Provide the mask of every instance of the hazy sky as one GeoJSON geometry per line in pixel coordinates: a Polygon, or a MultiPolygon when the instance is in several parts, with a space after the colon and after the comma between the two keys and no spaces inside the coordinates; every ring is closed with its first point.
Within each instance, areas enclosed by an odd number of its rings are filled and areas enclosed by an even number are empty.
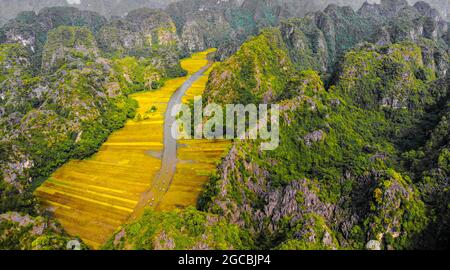
{"type": "MultiPolygon", "coordinates": [[[[175,0],[93,0],[13,0],[0,0],[0,26],[9,19],[13,18],[20,12],[30,10],[38,11],[44,7],[51,5],[62,5],[60,4],[66,2],[72,5],[82,5],[81,8],[86,9],[93,10],[107,16],[114,15],[122,15],[129,11],[143,6],[163,8],[166,5],[175,0]],[[97,1],[101,2],[97,5],[97,1]]],[[[324,9],[326,3],[337,3],[341,5],[345,5],[352,4],[352,7],[356,9],[360,7],[365,0],[294,0],[301,2],[315,2],[317,7],[322,6],[322,4],[324,9]]],[[[440,11],[443,16],[449,18],[449,6],[450,0],[424,0],[440,11]]],[[[366,0],[371,3],[379,3],[381,0],[366,0]]],[[[419,0],[407,0],[412,4],[419,0]]],[[[307,10],[311,12],[316,10],[307,10]]]]}

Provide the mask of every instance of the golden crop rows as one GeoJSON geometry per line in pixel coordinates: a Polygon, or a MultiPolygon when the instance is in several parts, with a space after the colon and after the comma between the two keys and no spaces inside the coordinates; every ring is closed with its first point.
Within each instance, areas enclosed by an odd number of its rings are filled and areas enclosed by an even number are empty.
{"type": "MultiPolygon", "coordinates": [[[[151,186],[155,175],[161,167],[160,155],[162,151],[164,114],[169,100],[172,95],[183,83],[187,77],[168,80],[164,87],[158,90],[139,93],[132,96],[139,104],[138,115],[146,115],[140,120],[129,120],[123,128],[113,133],[95,155],[85,160],[72,160],[60,168],[46,181],[37,189],[35,193],[45,207],[52,212],[70,235],[77,236],[93,248],[97,248],[103,244],[121,224],[125,222],[132,212],[142,193],[151,186]],[[149,112],[150,107],[155,109],[149,112]]],[[[207,56],[211,50],[195,54],[190,58],[181,61],[182,66],[189,74],[193,74],[207,64],[207,56]]]]}
{"type": "MultiPolygon", "coordinates": [[[[226,151],[230,146],[230,141],[222,140],[180,140],[178,143],[177,155],[178,161],[174,178],[170,187],[157,209],[163,211],[169,211],[178,208],[183,208],[194,205],[195,206],[203,188],[209,179],[210,175],[215,172],[218,163],[226,151]]],[[[201,96],[205,89],[209,74],[213,67],[206,72],[189,88],[182,100],[186,104],[193,100],[195,96],[201,96]]]]}

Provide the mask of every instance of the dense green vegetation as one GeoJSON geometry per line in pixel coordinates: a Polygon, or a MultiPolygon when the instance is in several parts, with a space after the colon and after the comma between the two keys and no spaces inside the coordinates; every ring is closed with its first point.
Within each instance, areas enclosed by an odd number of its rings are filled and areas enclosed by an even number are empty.
{"type": "Polygon", "coordinates": [[[247,249],[251,248],[252,243],[247,233],[235,225],[230,225],[225,222],[220,220],[218,216],[205,213],[192,208],[189,208],[182,211],[164,212],[158,212],[147,210],[140,219],[125,226],[118,231],[113,238],[110,239],[104,248],[109,249],[124,249],[147,250],[159,249],[168,250],[175,249],[179,250],[198,249],[247,249]]]}
{"type": "Polygon", "coordinates": [[[307,71],[299,74],[290,84],[293,98],[282,102],[280,107],[288,109],[282,113],[281,122],[280,146],[274,151],[260,152],[257,143],[246,142],[237,144],[237,155],[230,154],[235,169],[227,167],[227,159],[221,170],[228,176],[215,178],[209,185],[202,201],[202,208],[234,220],[238,211],[246,229],[253,231],[259,245],[269,249],[281,244],[280,248],[364,248],[364,239],[384,237],[391,248],[410,248],[414,246],[409,240],[426,226],[425,208],[418,196],[418,191],[409,187],[411,181],[404,180],[402,176],[395,171],[395,146],[386,139],[386,134],[390,134],[390,126],[383,113],[376,111],[370,112],[349,104],[333,92],[326,92],[319,77],[315,72],[307,71]],[[295,197],[286,197],[285,200],[293,200],[279,210],[283,214],[283,208],[299,209],[278,220],[275,213],[265,213],[269,216],[261,220],[252,217],[256,211],[267,211],[267,203],[275,203],[267,200],[267,194],[285,190],[300,179],[309,179],[300,190],[294,189],[295,197]],[[348,211],[352,211],[359,216],[359,222],[353,225],[352,231],[340,228],[348,217],[348,211]],[[327,233],[327,239],[337,238],[339,242],[331,241],[324,245],[321,241],[324,235],[322,222],[333,232],[327,233]],[[310,230],[308,226],[313,226],[316,240],[310,241],[306,232],[310,230]],[[318,209],[305,202],[311,200],[318,201],[318,209]],[[332,214],[329,210],[332,206],[344,209],[332,214]],[[400,237],[390,237],[391,232],[402,232],[400,237]],[[256,183],[268,191],[264,192],[253,187],[256,183]],[[272,225],[277,228],[271,235],[267,231],[272,225]],[[360,198],[360,192],[367,192],[371,196],[360,198]],[[338,223],[325,222],[326,218],[340,221],[338,223]],[[369,181],[367,186],[359,187],[361,181],[369,181]],[[303,225],[311,214],[311,221],[303,225]],[[262,223],[266,227],[259,229],[262,223]],[[223,195],[223,188],[228,191],[223,195]]]}
{"type": "Polygon", "coordinates": [[[31,60],[34,66],[41,66],[42,51],[47,39],[47,35],[49,31],[60,26],[67,26],[88,27],[92,32],[97,33],[102,26],[106,23],[106,19],[96,13],[88,11],[82,11],[75,8],[63,7],[51,7],[41,10],[38,15],[34,12],[26,11],[18,14],[16,18],[9,21],[1,28],[0,32],[6,35],[2,38],[0,33],[0,40],[1,44],[7,41],[2,39],[13,38],[12,42],[17,42],[19,41],[26,45],[33,53],[31,56],[31,60]]]}
{"type": "Polygon", "coordinates": [[[219,46],[218,58],[231,56],[215,67],[209,77],[205,101],[220,103],[279,103],[281,110],[280,146],[274,151],[263,152],[259,149],[260,141],[236,141],[206,187],[197,209],[191,208],[169,212],[146,211],[142,217],[120,228],[104,247],[110,249],[393,249],[448,248],[450,223],[448,176],[450,163],[449,44],[448,24],[424,3],[412,7],[402,0],[384,1],[379,5],[366,4],[356,12],[349,8],[331,5],[323,11],[308,14],[305,18],[283,19],[291,17],[286,10],[251,0],[238,8],[225,1],[203,7],[204,1],[190,0],[170,5],[167,12],[145,9],[133,11],[123,18],[106,19],[94,13],[70,8],[48,8],[39,13],[24,12],[0,29],[0,249],[64,249],[68,238],[63,231],[40,211],[31,193],[51,172],[72,158],[81,159],[91,156],[113,131],[121,127],[127,119],[135,116],[136,103],[128,97],[131,93],[160,88],[168,78],[186,75],[178,60],[180,56],[210,46],[219,46]]]}
{"type": "MultiPolygon", "coordinates": [[[[371,239],[377,241],[382,249],[428,248],[437,245],[446,245],[444,240],[433,240],[440,231],[432,229],[438,219],[440,230],[448,227],[448,202],[443,199],[449,192],[435,190],[446,186],[448,166],[448,128],[445,105],[448,101],[448,79],[439,79],[439,70],[436,65],[440,60],[435,57],[432,63],[425,53],[441,46],[424,39],[417,42],[403,42],[382,46],[363,44],[345,54],[334,77],[332,86],[326,89],[317,73],[309,70],[296,72],[285,70],[288,77],[280,96],[274,98],[282,107],[280,145],[275,151],[260,152],[258,142],[237,142],[219,168],[219,174],[213,177],[200,201],[200,208],[217,214],[249,231],[259,247],[287,249],[291,248],[308,249],[364,248],[371,239]],[[426,146],[433,147],[428,156],[422,151],[426,146]],[[429,133],[433,130],[439,135],[439,139],[429,133]],[[433,166],[431,175],[425,170],[433,166]]],[[[227,75],[240,68],[234,58],[253,47],[261,48],[260,56],[274,54],[265,44],[256,45],[252,42],[263,39],[258,37],[242,45],[237,54],[213,71],[209,83],[208,99],[221,100],[215,93],[217,86],[231,83],[244,85],[246,93],[252,93],[256,87],[227,75]]],[[[267,94],[272,90],[266,88],[266,92],[255,92],[249,97],[234,95],[229,103],[247,103],[267,94]]],[[[303,57],[313,56],[311,46],[310,53],[290,54],[291,59],[301,63],[296,69],[308,66],[303,57]]],[[[240,66],[256,64],[261,58],[247,57],[248,61],[240,66]]],[[[280,70],[288,64],[279,62],[272,70],[280,70]]],[[[448,56],[443,52],[442,59],[448,67],[448,56]]],[[[270,62],[262,60],[265,65],[270,66],[270,62]]],[[[285,48],[282,42],[278,48],[285,48]]]]}
{"type": "MultiPolygon", "coordinates": [[[[59,27],[49,30],[46,36],[44,46],[31,49],[23,44],[0,44],[0,77],[1,93],[0,126],[1,144],[0,213],[14,211],[31,214],[30,219],[40,219],[42,214],[31,192],[57,168],[71,159],[83,159],[95,153],[111,132],[122,127],[127,119],[134,118],[137,105],[128,95],[140,91],[160,88],[169,76],[179,76],[187,73],[180,66],[176,55],[155,57],[114,56],[113,59],[102,58],[103,53],[97,46],[96,35],[87,27],[65,26],[73,24],[63,21],[59,27]],[[42,51],[41,64],[36,64],[36,56],[42,51]]],[[[39,235],[32,234],[29,227],[21,227],[14,222],[5,219],[0,221],[4,229],[0,235],[12,235],[0,243],[2,249],[62,248],[67,239],[60,236],[62,232],[44,232],[39,235]]],[[[24,18],[20,17],[16,20],[25,23],[35,23],[36,18],[24,18]]]]}
{"type": "MultiPolygon", "coordinates": [[[[282,110],[280,145],[275,151],[263,152],[259,150],[259,141],[237,141],[218,167],[218,173],[212,176],[199,202],[199,209],[220,216],[228,223],[238,225],[241,230],[248,232],[254,247],[273,249],[397,249],[440,248],[448,246],[448,202],[448,78],[444,77],[448,68],[448,48],[439,37],[432,37],[424,18],[414,8],[391,1],[382,3],[379,11],[388,13],[382,19],[372,12],[368,4],[357,13],[350,9],[334,6],[301,19],[283,21],[279,29],[269,28],[244,43],[236,53],[215,68],[210,75],[205,100],[221,104],[234,103],[279,103],[282,110]],[[414,32],[423,22],[425,29],[423,33],[414,32]]],[[[235,11],[236,25],[251,27],[244,14],[235,11]]],[[[260,18],[269,15],[262,7],[260,18]]],[[[143,238],[130,235],[130,241],[143,238]]],[[[261,22],[271,22],[269,18],[262,18],[261,22]]]]}
{"type": "Polygon", "coordinates": [[[61,66],[65,65],[70,69],[76,68],[77,66],[81,65],[85,62],[92,61],[98,56],[98,51],[96,46],[95,37],[87,27],[62,26],[48,32],[48,42],[44,45],[42,60],[42,69],[46,72],[52,73],[58,70],[61,66]]]}
{"type": "Polygon", "coordinates": [[[264,30],[261,34],[245,43],[236,54],[213,70],[210,81],[206,90],[208,101],[220,104],[227,104],[236,101],[241,101],[246,104],[251,103],[259,103],[263,101],[270,101],[276,99],[283,94],[286,82],[289,77],[289,71],[293,68],[286,49],[283,44],[280,31],[274,28],[264,30]],[[224,77],[229,78],[226,80],[215,79],[224,77]]]}
{"type": "MultiPolygon", "coordinates": [[[[70,241],[75,239],[64,234],[57,224],[47,218],[41,217],[32,217],[28,215],[20,215],[16,213],[6,213],[0,215],[0,245],[1,249],[22,250],[64,250],[68,249],[67,244],[70,241]]],[[[80,249],[86,249],[85,245],[81,244],[80,249]]]]}

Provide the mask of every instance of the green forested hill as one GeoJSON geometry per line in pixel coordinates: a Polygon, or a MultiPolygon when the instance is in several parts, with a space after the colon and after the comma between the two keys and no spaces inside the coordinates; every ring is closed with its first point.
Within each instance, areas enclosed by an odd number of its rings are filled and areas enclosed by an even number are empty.
{"type": "MultiPolygon", "coordinates": [[[[258,246],[266,248],[297,249],[311,249],[362,248],[373,239],[382,249],[402,249],[444,247],[448,245],[444,232],[448,227],[448,163],[448,127],[446,119],[448,98],[448,48],[441,40],[434,41],[422,38],[383,45],[363,44],[355,46],[336,60],[338,64],[325,90],[319,75],[313,71],[302,71],[292,76],[291,63],[277,60],[274,68],[271,63],[253,55],[272,55],[279,50],[286,52],[285,42],[273,49],[265,45],[263,37],[270,32],[264,32],[261,36],[244,44],[236,54],[212,71],[206,99],[221,102],[221,85],[241,85],[225,92],[229,103],[247,103],[274,91],[278,85],[266,88],[264,93],[257,92],[254,84],[244,84],[250,80],[237,80],[240,68],[251,67],[248,73],[257,81],[261,75],[254,72],[268,67],[271,75],[277,70],[292,79],[282,85],[282,94],[270,102],[279,102],[284,110],[281,116],[281,140],[279,149],[271,152],[260,152],[257,143],[245,141],[236,143],[219,168],[220,172],[210,183],[201,204],[202,209],[224,216],[229,221],[251,232],[258,246]],[[251,95],[244,98],[233,92],[243,93],[242,87],[251,95]],[[263,54],[254,48],[269,50],[263,54]],[[440,140],[435,137],[436,132],[440,133],[440,140]],[[261,68],[260,61],[266,65],[261,68]]],[[[306,25],[293,21],[280,27],[296,27],[295,37],[287,40],[292,62],[299,63],[297,69],[313,68],[322,73],[322,78],[328,78],[321,67],[326,54],[312,50],[313,45],[301,52],[288,44],[311,44],[324,42],[321,48],[330,48],[329,40],[306,25]],[[299,43],[309,39],[312,43],[299,43]]],[[[271,31],[273,39],[279,35],[279,31],[271,31]]],[[[340,29],[341,33],[348,34],[347,30],[340,29]]]]}
{"type": "MultiPolygon", "coordinates": [[[[141,15],[154,23],[146,28],[152,33],[156,42],[149,48],[150,54],[136,54],[126,51],[107,51],[100,47],[98,40],[105,39],[110,32],[99,34],[101,25],[107,21],[101,16],[71,8],[50,8],[37,15],[23,14],[2,28],[6,40],[0,46],[0,160],[0,213],[6,213],[0,219],[0,248],[24,249],[65,248],[65,239],[60,229],[36,230],[30,225],[20,225],[22,220],[45,227],[55,222],[44,218],[31,193],[51,172],[72,158],[82,159],[94,153],[111,132],[123,126],[126,120],[134,115],[137,103],[127,96],[133,92],[158,88],[164,84],[165,79],[185,74],[178,61],[180,55],[177,38],[166,34],[167,18],[150,10],[142,10],[141,15]],[[165,51],[154,56],[156,50],[165,51]]],[[[141,36],[140,28],[130,29],[129,34],[141,36]]]]}
{"type": "MultiPolygon", "coordinates": [[[[285,21],[277,28],[265,29],[257,36],[249,39],[232,55],[211,72],[204,99],[222,104],[263,102],[278,103],[282,107],[280,145],[275,151],[261,152],[257,141],[237,141],[219,166],[217,174],[211,177],[198,206],[205,213],[221,216],[223,221],[239,227],[242,246],[226,237],[231,248],[294,249],[400,249],[443,248],[448,247],[449,202],[448,197],[448,125],[449,57],[445,26],[429,25],[427,6],[408,6],[402,1],[383,1],[382,5],[366,5],[356,13],[350,9],[333,6],[304,18],[285,21]],[[430,31],[417,31],[420,23],[426,24],[430,31]]],[[[149,239],[148,249],[160,248],[158,239],[133,232],[134,224],[129,224],[114,237],[122,242],[111,241],[107,248],[120,248],[124,243],[135,244],[149,239]]],[[[163,230],[142,219],[138,221],[143,230],[164,233],[166,243],[173,243],[175,248],[185,242],[178,237],[178,229],[171,227],[163,230]]],[[[183,218],[174,218],[173,222],[183,227],[183,218]]],[[[185,234],[192,243],[196,243],[196,235],[185,234]]]]}
{"type": "Polygon", "coordinates": [[[148,211],[139,219],[123,226],[103,247],[109,249],[435,249],[449,247],[449,193],[448,189],[450,156],[449,141],[449,96],[450,78],[449,23],[440,17],[438,12],[423,2],[411,6],[402,0],[384,0],[379,4],[364,4],[358,11],[334,5],[298,18],[272,1],[264,1],[266,6],[257,6],[254,1],[246,1],[237,7],[235,2],[190,0],[170,5],[166,11],[146,9],[134,10],[124,17],[107,19],[96,13],[68,7],[48,8],[38,13],[24,12],[0,28],[0,249],[63,249],[68,238],[52,218],[45,218],[31,194],[32,190],[55,169],[72,158],[81,159],[94,153],[111,132],[121,127],[127,118],[134,116],[136,105],[129,97],[130,93],[158,88],[169,78],[187,74],[180,66],[179,58],[191,52],[214,46],[219,47],[217,58],[223,60],[210,72],[204,102],[229,103],[280,103],[281,117],[280,147],[273,151],[261,152],[258,141],[235,141],[205,189],[197,207],[165,213],[148,211]]]}

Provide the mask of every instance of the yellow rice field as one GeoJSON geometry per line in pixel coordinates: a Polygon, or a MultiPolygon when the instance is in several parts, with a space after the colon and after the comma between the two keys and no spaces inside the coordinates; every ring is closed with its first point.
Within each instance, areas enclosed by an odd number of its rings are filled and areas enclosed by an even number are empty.
{"type": "Polygon", "coordinates": [[[230,141],[222,140],[213,141],[209,140],[179,140],[179,148],[177,151],[178,161],[174,178],[170,187],[157,209],[161,211],[169,211],[178,208],[184,208],[190,206],[196,206],[199,197],[202,191],[204,186],[207,182],[211,173],[215,172],[218,163],[230,145],[230,141]]]}
{"type": "MultiPolygon", "coordinates": [[[[199,196],[210,175],[215,171],[219,161],[231,144],[230,141],[222,140],[180,140],[178,143],[177,155],[178,161],[174,178],[170,187],[157,209],[161,211],[169,211],[178,208],[184,208],[188,206],[195,206],[199,196]]],[[[205,74],[190,87],[183,98],[183,103],[188,103],[193,100],[195,96],[202,95],[205,89],[209,74],[213,67],[211,67],[205,74]]]]}
{"type": "MultiPolygon", "coordinates": [[[[70,235],[77,236],[93,248],[97,248],[103,244],[121,224],[125,222],[133,211],[142,193],[151,187],[155,175],[161,167],[160,155],[163,148],[163,123],[168,101],[172,95],[183,83],[187,77],[168,80],[164,87],[155,91],[138,93],[131,96],[139,102],[138,114],[142,118],[128,121],[123,128],[113,133],[95,155],[85,160],[72,160],[60,168],[35,191],[43,206],[52,212],[70,235]],[[149,111],[154,106],[156,110],[149,111]]],[[[199,70],[208,63],[207,56],[212,50],[195,54],[190,58],[181,61],[182,67],[192,74],[199,70]]],[[[179,197],[183,204],[189,200],[179,197]]],[[[189,175],[189,179],[194,176],[189,175]]]]}

